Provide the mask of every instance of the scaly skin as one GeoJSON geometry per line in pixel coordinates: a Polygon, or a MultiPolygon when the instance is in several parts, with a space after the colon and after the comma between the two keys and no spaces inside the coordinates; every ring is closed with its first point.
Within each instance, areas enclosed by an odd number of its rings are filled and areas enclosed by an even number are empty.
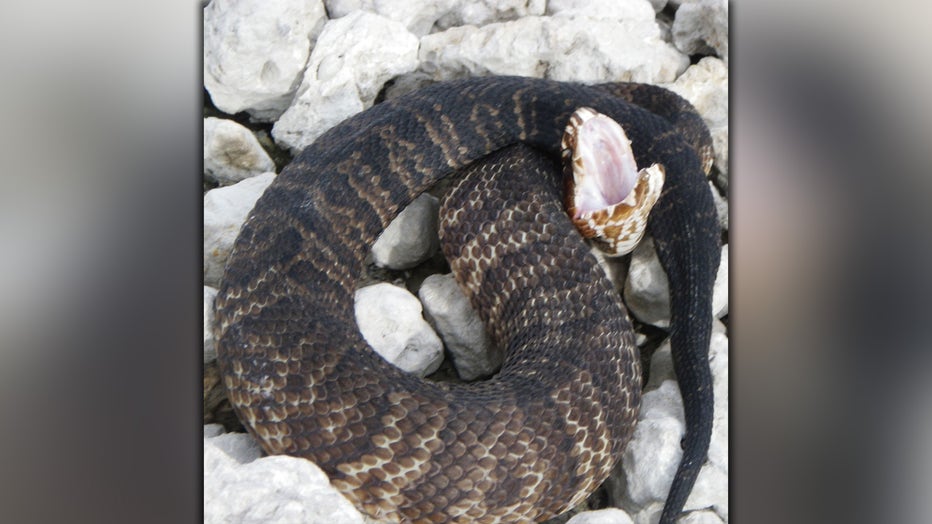
{"type": "MultiPolygon", "coordinates": [[[[688,419],[683,458],[662,518],[669,523],[679,514],[705,456],[711,431],[712,391],[707,355],[711,328],[711,291],[719,259],[719,231],[700,156],[670,122],[622,99],[608,89],[517,77],[490,77],[438,84],[373,107],[333,128],[286,167],[260,199],[240,232],[216,300],[218,360],[236,415],[267,453],[301,456],[314,461],[361,510],[377,518],[409,522],[529,522],[561,513],[597,487],[622,451],[636,420],[640,381],[633,338],[617,297],[603,297],[604,283],[578,287],[563,273],[545,279],[551,290],[534,290],[535,271],[520,283],[498,262],[505,254],[490,246],[488,282],[509,293],[498,313],[485,313],[500,341],[516,341],[500,373],[490,381],[464,385],[442,385],[411,376],[388,364],[365,344],[352,320],[355,283],[373,240],[399,211],[431,185],[503,147],[523,142],[559,159],[562,130],[573,110],[585,105],[612,117],[625,128],[639,164],[661,163],[666,169],[665,188],[647,223],[671,286],[671,333],[675,367],[688,419]],[[573,304],[548,302],[531,318],[524,312],[543,294],[579,300],[573,304]],[[581,310],[571,321],[562,321],[558,312],[570,307],[581,310]]],[[[525,258],[548,259],[560,271],[575,265],[579,247],[554,247],[550,226],[542,224],[525,258]]],[[[657,88],[628,86],[619,90],[636,93],[657,88]]],[[[534,170],[520,171],[514,177],[534,176],[534,170]]]]}

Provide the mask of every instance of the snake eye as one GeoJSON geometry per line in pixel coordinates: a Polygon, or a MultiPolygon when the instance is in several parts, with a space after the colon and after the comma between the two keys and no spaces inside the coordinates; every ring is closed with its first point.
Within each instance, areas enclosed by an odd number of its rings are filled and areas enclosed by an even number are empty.
{"type": "Polygon", "coordinates": [[[565,199],[566,208],[577,228],[584,237],[594,239],[606,254],[617,256],[631,251],[643,235],[648,213],[659,197],[664,181],[664,168],[657,164],[638,171],[629,140],[620,125],[612,119],[589,108],[580,108],[572,115],[564,133],[562,146],[567,185],[565,199]]]}

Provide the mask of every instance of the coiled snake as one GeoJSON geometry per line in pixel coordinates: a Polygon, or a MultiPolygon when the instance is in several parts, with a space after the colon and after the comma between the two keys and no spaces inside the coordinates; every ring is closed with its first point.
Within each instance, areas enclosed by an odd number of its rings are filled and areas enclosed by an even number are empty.
{"type": "Polygon", "coordinates": [[[639,165],[662,164],[667,172],[664,190],[647,223],[671,286],[671,333],[675,367],[688,420],[683,457],[662,517],[668,523],[679,514],[707,452],[712,417],[711,384],[707,356],[711,324],[711,289],[719,257],[719,231],[702,164],[710,152],[708,133],[691,106],[665,90],[634,84],[590,86],[516,77],[489,77],[440,83],[377,105],[336,126],[297,156],[260,198],[237,239],[216,300],[218,356],[226,388],[237,415],[267,453],[303,456],[315,462],[359,509],[379,520],[409,522],[531,522],[560,514],[582,500],[604,480],[630,437],[637,415],[641,386],[637,349],[621,303],[560,205],[558,162],[562,132],[573,110],[586,105],[623,125],[639,165]],[[479,271],[457,277],[480,310],[492,338],[508,350],[502,370],[489,380],[464,385],[427,381],[392,367],[366,345],[354,323],[353,293],[370,245],[394,216],[416,196],[447,175],[465,172],[477,183],[455,189],[445,210],[444,250],[453,267],[474,265],[479,271]]]}

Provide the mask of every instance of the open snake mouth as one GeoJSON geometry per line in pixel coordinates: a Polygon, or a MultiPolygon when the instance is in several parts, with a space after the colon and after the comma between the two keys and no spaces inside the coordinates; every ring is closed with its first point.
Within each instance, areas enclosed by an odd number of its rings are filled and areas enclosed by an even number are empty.
{"type": "Polygon", "coordinates": [[[612,119],[583,106],[574,112],[564,132],[562,147],[566,178],[565,206],[574,223],[584,237],[592,239],[609,255],[620,256],[630,252],[642,237],[646,226],[647,215],[659,197],[664,181],[664,169],[659,163],[638,171],[630,143],[622,127],[612,119]]]}
{"type": "Polygon", "coordinates": [[[638,178],[637,169],[629,141],[620,125],[607,116],[591,112],[588,108],[584,108],[574,114],[581,116],[576,132],[576,150],[573,155],[576,186],[575,202],[577,207],[573,218],[579,218],[584,213],[590,213],[621,202],[631,193],[638,178]]]}

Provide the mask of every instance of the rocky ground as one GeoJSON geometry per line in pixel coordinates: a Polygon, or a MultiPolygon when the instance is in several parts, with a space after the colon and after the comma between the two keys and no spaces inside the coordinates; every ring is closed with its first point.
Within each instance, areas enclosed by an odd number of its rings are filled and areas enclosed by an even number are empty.
{"type": "MultiPolygon", "coordinates": [[[[364,522],[363,517],[331,487],[325,475],[308,461],[286,457],[264,457],[248,436],[240,432],[221,389],[211,334],[212,304],[227,255],[247,213],[291,156],[338,122],[378,102],[434,81],[463,77],[507,74],[586,82],[635,81],[664,85],[693,102],[712,132],[717,156],[709,184],[717,199],[723,231],[723,254],[714,296],[715,329],[710,350],[716,408],[711,451],[680,522],[728,522],[728,111],[728,7],[725,1],[571,0],[392,1],[362,0],[283,0],[278,2],[213,0],[204,7],[204,71],[205,95],[204,144],[204,494],[205,522],[364,522]]],[[[440,380],[486,377],[503,357],[487,344],[483,329],[437,255],[437,198],[425,194],[401,214],[373,248],[374,268],[357,294],[356,321],[370,345],[405,370],[440,380]]],[[[656,522],[679,458],[684,418],[665,333],[669,317],[665,277],[648,238],[628,259],[604,263],[635,319],[649,377],[635,434],[613,476],[568,522],[598,524],[656,522]]]]}

